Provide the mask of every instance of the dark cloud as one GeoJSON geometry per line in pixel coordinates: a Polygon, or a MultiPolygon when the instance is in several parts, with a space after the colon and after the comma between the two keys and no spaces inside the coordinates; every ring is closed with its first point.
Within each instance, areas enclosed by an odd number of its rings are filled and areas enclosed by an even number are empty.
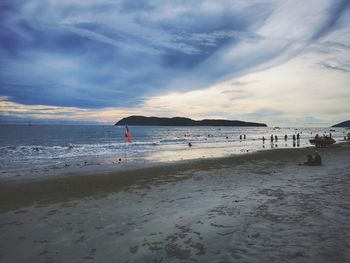
{"type": "Polygon", "coordinates": [[[336,70],[348,73],[350,72],[350,62],[349,65],[331,65],[325,62],[323,62],[319,64],[324,68],[332,70],[336,70]]]}
{"type": "Polygon", "coordinates": [[[149,1],[131,0],[125,0],[120,2],[121,10],[127,12],[140,12],[151,11],[155,9],[155,6],[150,3],[149,1]]]}
{"type": "Polygon", "coordinates": [[[312,37],[313,41],[318,39],[329,32],[330,31],[335,27],[339,19],[341,19],[343,14],[345,13],[349,13],[350,1],[348,0],[335,0],[330,7],[328,11],[328,15],[327,18],[319,28],[314,34],[312,37]]]}
{"type": "MultiPolygon", "coordinates": [[[[161,94],[171,90],[182,91],[206,87],[223,79],[254,70],[262,65],[275,60],[286,53],[294,43],[283,40],[272,42],[254,32],[274,14],[277,5],[273,0],[258,4],[226,1],[215,3],[211,1],[188,1],[184,2],[162,1],[154,5],[147,1],[71,1],[43,2],[38,0],[18,1],[5,1],[0,2],[0,96],[9,96],[13,102],[36,105],[70,106],[88,108],[138,106],[144,97],[161,94]],[[226,56],[238,47],[230,59],[226,56]]],[[[338,1],[332,9],[323,26],[313,37],[321,35],[332,27],[344,9],[348,7],[347,1],[338,1]]]]}

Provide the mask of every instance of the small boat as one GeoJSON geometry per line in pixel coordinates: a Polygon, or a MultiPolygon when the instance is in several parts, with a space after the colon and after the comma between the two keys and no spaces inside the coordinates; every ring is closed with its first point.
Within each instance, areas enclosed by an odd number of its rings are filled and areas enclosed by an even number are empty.
{"type": "Polygon", "coordinates": [[[333,144],[336,142],[333,138],[327,137],[318,137],[320,138],[316,138],[309,140],[311,144],[315,145],[316,147],[321,146],[325,146],[333,144]]]}

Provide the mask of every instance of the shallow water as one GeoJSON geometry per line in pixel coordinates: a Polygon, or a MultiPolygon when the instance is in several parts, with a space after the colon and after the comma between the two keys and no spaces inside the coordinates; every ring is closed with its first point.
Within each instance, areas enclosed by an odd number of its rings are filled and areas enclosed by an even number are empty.
{"type": "MultiPolygon", "coordinates": [[[[330,128],[286,128],[276,129],[265,127],[172,127],[150,126],[129,126],[132,134],[132,143],[124,144],[124,126],[78,125],[0,125],[0,170],[2,178],[15,175],[44,174],[49,171],[66,169],[70,167],[81,167],[89,165],[118,164],[120,158],[123,163],[126,157],[128,163],[163,162],[201,158],[219,157],[275,148],[305,147],[310,145],[308,140],[316,134],[330,133],[330,128]],[[292,135],[300,132],[300,140],[293,143],[292,135]],[[270,134],[278,135],[278,141],[270,142],[270,134]],[[283,138],[285,134],[289,135],[287,142],[283,138]],[[266,139],[264,144],[261,139],[264,135],[266,139]],[[192,142],[192,148],[188,147],[188,142],[192,142]],[[242,139],[245,133],[247,139],[242,139]]],[[[331,135],[338,141],[342,140],[347,131],[342,128],[335,128],[331,135]]]]}

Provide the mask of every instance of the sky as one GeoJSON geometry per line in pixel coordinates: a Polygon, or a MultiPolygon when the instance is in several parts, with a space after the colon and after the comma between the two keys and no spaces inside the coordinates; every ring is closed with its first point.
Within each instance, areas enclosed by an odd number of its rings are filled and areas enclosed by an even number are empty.
{"type": "Polygon", "coordinates": [[[197,119],[214,118],[262,122],[272,126],[328,126],[350,119],[350,0],[307,0],[303,1],[277,0],[202,0],[153,0],[0,0],[0,123],[52,123],[113,124],[121,118],[133,115],[167,117],[182,116],[197,119]]]}

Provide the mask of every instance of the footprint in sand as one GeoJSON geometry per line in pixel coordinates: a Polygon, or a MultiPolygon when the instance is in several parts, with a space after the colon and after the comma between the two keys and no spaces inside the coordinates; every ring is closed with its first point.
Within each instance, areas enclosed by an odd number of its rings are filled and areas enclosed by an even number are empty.
{"type": "Polygon", "coordinates": [[[28,213],[28,211],[26,210],[18,210],[13,213],[15,214],[19,214],[28,213]]]}
{"type": "Polygon", "coordinates": [[[51,210],[47,213],[46,214],[46,215],[50,216],[53,215],[54,215],[59,211],[56,209],[52,210],[51,210]]]}
{"type": "Polygon", "coordinates": [[[174,257],[181,260],[185,260],[190,258],[191,256],[191,250],[189,249],[183,249],[179,246],[175,244],[169,243],[171,244],[166,245],[165,250],[167,254],[171,257],[174,257]]]}
{"type": "Polygon", "coordinates": [[[133,254],[137,253],[138,249],[138,245],[134,246],[130,246],[129,249],[130,253],[134,253],[133,254]]]}

